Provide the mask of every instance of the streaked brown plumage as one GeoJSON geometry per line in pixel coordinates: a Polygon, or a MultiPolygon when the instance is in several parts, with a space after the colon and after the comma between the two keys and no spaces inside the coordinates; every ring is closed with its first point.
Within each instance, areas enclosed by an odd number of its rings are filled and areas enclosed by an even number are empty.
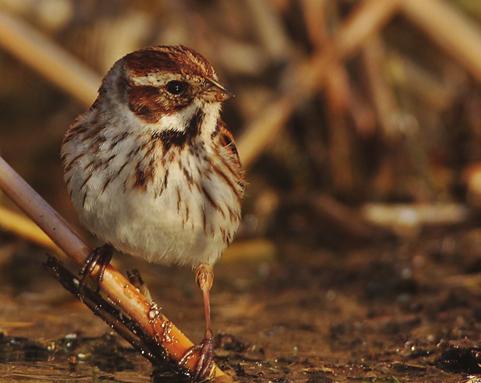
{"type": "MultiPolygon", "coordinates": [[[[233,138],[220,117],[220,104],[230,96],[219,82],[212,66],[199,53],[182,46],[159,46],[130,53],[116,63],[105,77],[97,99],[89,110],[78,118],[66,132],[62,148],[65,178],[73,203],[82,221],[91,232],[118,250],[153,262],[189,264],[196,268],[196,278],[203,292],[205,304],[206,334],[202,347],[205,360],[199,364],[198,375],[206,375],[210,367],[211,339],[209,307],[209,292],[213,276],[211,267],[232,240],[240,221],[240,206],[244,191],[244,178],[233,138]]],[[[98,259],[96,254],[89,262],[94,264],[98,259]]],[[[83,272],[92,269],[90,264],[83,272]]]]}

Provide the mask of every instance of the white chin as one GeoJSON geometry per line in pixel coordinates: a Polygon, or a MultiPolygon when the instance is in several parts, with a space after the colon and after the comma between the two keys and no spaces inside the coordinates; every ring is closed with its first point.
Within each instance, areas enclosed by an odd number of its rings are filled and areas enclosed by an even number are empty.
{"type": "Polygon", "coordinates": [[[210,137],[210,135],[215,129],[217,125],[217,121],[220,115],[221,105],[220,101],[215,103],[207,103],[203,104],[202,109],[204,113],[204,117],[203,126],[201,132],[206,137],[210,137]]]}
{"type": "Polygon", "coordinates": [[[178,111],[168,115],[161,117],[158,122],[155,123],[155,130],[159,131],[168,130],[181,132],[185,130],[188,125],[199,107],[195,102],[188,106],[178,111]]]}

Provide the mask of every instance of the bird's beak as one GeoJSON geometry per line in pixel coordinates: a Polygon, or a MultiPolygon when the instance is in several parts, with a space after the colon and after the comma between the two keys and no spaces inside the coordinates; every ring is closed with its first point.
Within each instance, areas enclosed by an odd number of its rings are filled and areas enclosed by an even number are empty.
{"type": "Polygon", "coordinates": [[[234,97],[234,94],[229,91],[221,84],[216,80],[208,77],[206,87],[203,93],[203,97],[206,101],[211,102],[222,102],[234,97]]]}

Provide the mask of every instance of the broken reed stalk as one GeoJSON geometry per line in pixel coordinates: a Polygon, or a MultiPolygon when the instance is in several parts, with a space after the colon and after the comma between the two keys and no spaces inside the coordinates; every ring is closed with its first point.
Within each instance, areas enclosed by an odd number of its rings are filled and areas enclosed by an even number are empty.
{"type": "Polygon", "coordinates": [[[356,52],[369,37],[378,30],[394,15],[402,1],[398,0],[365,0],[356,8],[335,34],[332,43],[325,48],[317,51],[312,57],[299,65],[294,70],[289,72],[290,80],[283,95],[264,108],[264,112],[247,127],[238,141],[239,151],[243,165],[248,168],[262,152],[267,145],[274,140],[278,132],[285,124],[297,106],[302,103],[325,85],[325,78],[330,74],[329,69],[333,62],[344,59],[356,52]]]}
{"type": "MultiPolygon", "coordinates": [[[[167,357],[177,363],[194,344],[166,317],[160,313],[152,317],[152,304],[118,271],[110,264],[106,269],[100,288],[105,294],[151,338],[153,343],[162,347],[167,357]]],[[[83,264],[91,250],[79,236],[60,215],[13,170],[4,159],[0,156],[0,188],[57,244],[60,249],[79,265],[83,264]]],[[[234,381],[216,366],[213,373],[215,378],[214,382],[221,383],[233,382],[234,381]]],[[[191,372],[195,369],[199,354],[193,353],[192,358],[188,359],[183,367],[191,372]]],[[[98,271],[97,267],[94,272],[98,271]]]]}

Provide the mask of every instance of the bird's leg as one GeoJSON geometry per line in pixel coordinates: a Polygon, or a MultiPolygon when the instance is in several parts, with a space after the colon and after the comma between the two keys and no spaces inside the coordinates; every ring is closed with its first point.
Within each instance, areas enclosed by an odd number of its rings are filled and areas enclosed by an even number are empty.
{"type": "Polygon", "coordinates": [[[108,244],[104,244],[103,246],[98,247],[91,252],[85,261],[79,273],[79,292],[81,293],[84,286],[86,282],[86,278],[92,274],[97,264],[99,267],[98,273],[97,273],[95,278],[97,289],[97,293],[100,288],[100,284],[103,278],[104,273],[106,268],[109,264],[112,258],[113,252],[112,246],[108,244]]]}
{"type": "Polygon", "coordinates": [[[201,381],[207,378],[211,375],[214,364],[213,355],[213,333],[211,327],[210,302],[210,291],[212,287],[214,278],[212,265],[202,264],[196,268],[195,273],[196,281],[202,292],[203,300],[205,327],[205,332],[204,337],[200,344],[193,346],[181,359],[180,363],[183,364],[191,357],[194,352],[199,352],[199,357],[194,374],[194,381],[201,381]]]}

